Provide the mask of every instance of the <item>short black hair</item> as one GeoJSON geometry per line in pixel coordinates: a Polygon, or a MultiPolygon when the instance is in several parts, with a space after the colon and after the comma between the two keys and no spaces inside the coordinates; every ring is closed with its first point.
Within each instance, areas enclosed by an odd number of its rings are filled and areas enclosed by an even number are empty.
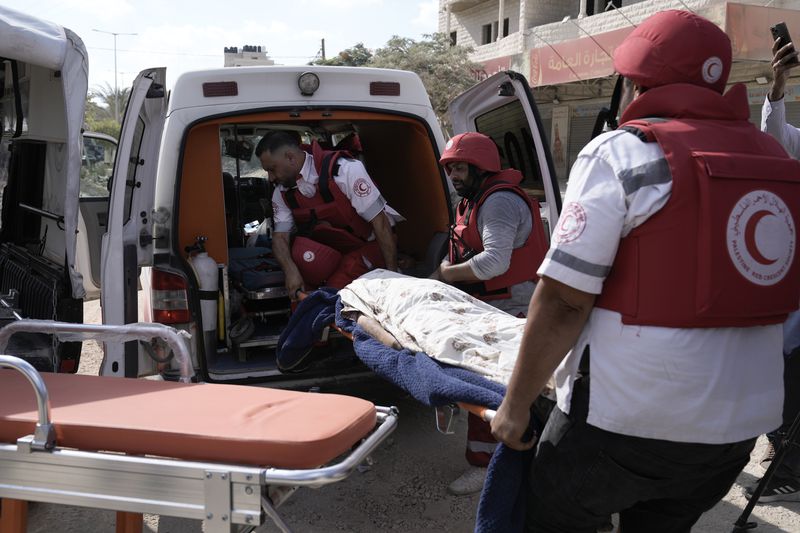
{"type": "Polygon", "coordinates": [[[255,149],[255,153],[256,157],[260,157],[264,152],[268,152],[272,153],[279,149],[287,146],[296,148],[300,148],[300,140],[298,135],[294,132],[279,130],[274,130],[265,134],[258,143],[255,149]]]}

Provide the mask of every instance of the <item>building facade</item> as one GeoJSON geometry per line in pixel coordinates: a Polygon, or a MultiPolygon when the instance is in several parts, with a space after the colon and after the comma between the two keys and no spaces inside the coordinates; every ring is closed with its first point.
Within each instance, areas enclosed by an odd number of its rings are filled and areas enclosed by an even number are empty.
{"type": "Polygon", "coordinates": [[[257,65],[274,65],[274,61],[267,55],[266,47],[258,45],[245,45],[241,47],[224,47],[224,67],[254,66],[257,65]]]}
{"type": "MultiPolygon", "coordinates": [[[[740,0],[735,2],[710,0],[440,0],[438,30],[449,35],[452,43],[473,48],[471,59],[483,65],[486,76],[502,70],[514,70],[526,76],[532,89],[553,154],[560,180],[565,181],[568,171],[582,147],[589,141],[594,124],[601,107],[608,106],[616,79],[612,61],[614,50],[638,23],[660,10],[669,9],[691,10],[713,21],[729,35],[733,45],[734,61],[729,84],[742,82],[747,86],[751,107],[751,121],[759,124],[761,108],[773,74],[770,66],[772,40],[769,28],[778,21],[785,21],[791,31],[800,35],[800,0],[740,0]]],[[[800,77],[787,83],[787,117],[791,123],[800,125],[800,77]]]]}

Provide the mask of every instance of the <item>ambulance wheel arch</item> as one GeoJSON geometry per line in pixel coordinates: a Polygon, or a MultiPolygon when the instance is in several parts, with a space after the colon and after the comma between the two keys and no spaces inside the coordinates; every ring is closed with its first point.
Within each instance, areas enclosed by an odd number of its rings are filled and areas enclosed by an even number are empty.
{"type": "Polygon", "coordinates": [[[516,168],[525,176],[521,185],[529,194],[537,197],[542,205],[542,216],[548,233],[552,233],[561,209],[561,196],[552,158],[539,114],[527,81],[521,74],[511,71],[503,71],[492,76],[458,96],[451,102],[448,110],[455,134],[476,130],[492,138],[500,150],[503,168],[516,168]]]}
{"type": "MultiPolygon", "coordinates": [[[[120,325],[138,321],[138,276],[140,267],[152,264],[152,214],[158,157],[167,107],[165,68],[143,70],[134,81],[122,123],[109,200],[107,233],[102,238],[101,269],[103,323],[120,325]]],[[[126,352],[138,353],[135,341],[124,344],[107,343],[100,375],[132,377],[155,372],[155,362],[135,357],[125,357],[126,352]],[[140,368],[145,362],[149,367],[140,368]]]]}

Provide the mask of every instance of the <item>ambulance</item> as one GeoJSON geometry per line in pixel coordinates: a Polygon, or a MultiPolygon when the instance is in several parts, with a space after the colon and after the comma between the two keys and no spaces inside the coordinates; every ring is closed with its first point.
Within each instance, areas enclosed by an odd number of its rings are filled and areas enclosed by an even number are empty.
{"type": "MultiPolygon", "coordinates": [[[[192,333],[191,352],[197,376],[209,382],[258,382],[277,387],[301,387],[348,383],[370,375],[354,355],[349,341],[332,334],[318,342],[301,365],[283,369],[275,351],[294,309],[283,285],[283,274],[269,252],[273,189],[253,150],[262,136],[277,129],[295,133],[305,143],[317,142],[324,147],[334,147],[356,135],[361,143],[357,154],[387,202],[407,220],[395,226],[403,273],[428,277],[444,255],[453,213],[452,186],[438,162],[446,140],[421,80],[412,72],[358,67],[272,66],[213,69],[183,73],[168,93],[165,68],[143,70],[134,81],[121,130],[109,201],[107,232],[103,238],[101,269],[103,321],[108,324],[124,324],[142,320],[167,324],[192,333]]],[[[542,124],[525,77],[513,72],[501,72],[486,79],[455,99],[449,109],[453,132],[478,131],[493,138],[501,150],[503,166],[518,168],[525,176],[522,187],[538,200],[547,233],[557,220],[561,198],[542,124]]],[[[102,374],[124,376],[176,373],[167,349],[155,342],[107,346],[102,374]]]]}

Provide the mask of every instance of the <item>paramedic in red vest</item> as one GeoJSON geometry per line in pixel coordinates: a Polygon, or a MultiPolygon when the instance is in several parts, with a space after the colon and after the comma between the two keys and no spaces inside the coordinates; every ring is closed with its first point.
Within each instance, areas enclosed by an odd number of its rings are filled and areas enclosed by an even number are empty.
{"type": "Polygon", "coordinates": [[[340,289],[359,276],[376,267],[397,270],[397,253],[392,226],[403,218],[386,203],[361,162],[351,157],[348,152],[324,152],[315,141],[310,147],[301,147],[297,136],[285,131],[271,131],[260,140],[255,151],[275,188],[272,199],[274,228],[273,251],[286,276],[286,287],[293,300],[299,291],[325,285],[340,289]],[[303,235],[290,239],[291,233],[299,228],[303,235]],[[321,174],[328,177],[324,180],[320,179],[321,174]]]}
{"type": "Polygon", "coordinates": [[[554,370],[558,401],[539,439],[530,472],[527,529],[534,531],[593,532],[610,514],[619,513],[622,532],[685,532],[726,494],[751,455],[757,436],[780,426],[783,395],[782,321],[798,306],[797,224],[800,220],[800,163],[790,158],[776,141],[750,124],[746,87],[736,84],[723,96],[732,60],[730,39],[716,25],[691,12],[667,10],[646,19],[614,51],[614,69],[631,82],[634,97],[623,113],[620,129],[597,136],[580,153],[570,173],[565,203],[532,300],[519,354],[503,403],[491,425],[495,437],[514,449],[531,449],[521,439],[529,420],[529,407],[554,370]]]}
{"type": "MultiPolygon", "coordinates": [[[[523,176],[519,171],[512,169],[502,170],[499,152],[493,140],[480,133],[470,132],[455,136],[447,143],[440,162],[444,167],[456,191],[462,198],[456,209],[455,223],[452,229],[448,257],[431,277],[457,286],[492,305],[515,316],[524,317],[535,287],[536,269],[543,259],[547,248],[537,204],[519,186],[523,176]]],[[[469,414],[466,459],[471,466],[447,488],[450,492],[459,495],[481,491],[491,456],[497,444],[488,425],[475,415],[469,414]]]]}

